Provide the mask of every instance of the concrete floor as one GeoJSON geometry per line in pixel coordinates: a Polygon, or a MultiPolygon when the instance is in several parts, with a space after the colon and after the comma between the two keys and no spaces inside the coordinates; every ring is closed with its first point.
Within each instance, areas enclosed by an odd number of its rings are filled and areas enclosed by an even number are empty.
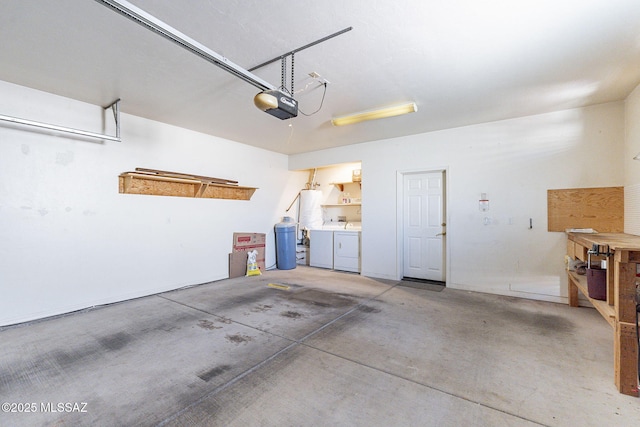
{"type": "Polygon", "coordinates": [[[445,289],[441,292],[398,286],[397,282],[373,280],[352,274],[300,267],[294,270],[266,272],[263,276],[225,280],[0,330],[0,401],[16,404],[9,408],[20,412],[0,412],[0,426],[154,425],[173,426],[209,425],[214,426],[583,426],[637,426],[640,421],[640,400],[619,394],[613,383],[613,331],[595,310],[535,301],[445,289]],[[267,286],[271,283],[290,286],[287,290],[267,286]]]}

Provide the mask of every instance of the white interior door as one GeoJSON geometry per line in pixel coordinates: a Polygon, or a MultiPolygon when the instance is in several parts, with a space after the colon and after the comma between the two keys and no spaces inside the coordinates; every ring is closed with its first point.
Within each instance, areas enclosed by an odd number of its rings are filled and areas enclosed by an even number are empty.
{"type": "Polygon", "coordinates": [[[403,244],[404,248],[403,276],[407,277],[438,281],[445,281],[445,269],[444,250],[446,231],[446,225],[444,219],[444,172],[430,172],[426,173],[403,174],[403,244]]]}

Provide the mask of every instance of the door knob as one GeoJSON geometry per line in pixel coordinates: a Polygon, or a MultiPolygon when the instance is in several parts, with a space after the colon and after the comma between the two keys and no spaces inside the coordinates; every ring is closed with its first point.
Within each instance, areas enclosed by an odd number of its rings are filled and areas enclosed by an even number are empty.
{"type": "Polygon", "coordinates": [[[436,234],[436,238],[438,236],[445,236],[446,234],[446,232],[444,232],[436,234]]]}

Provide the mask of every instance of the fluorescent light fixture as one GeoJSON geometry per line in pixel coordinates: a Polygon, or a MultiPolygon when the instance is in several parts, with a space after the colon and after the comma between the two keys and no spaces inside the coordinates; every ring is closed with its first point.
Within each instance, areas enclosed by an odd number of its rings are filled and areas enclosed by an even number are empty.
{"type": "Polygon", "coordinates": [[[353,114],[332,119],[332,124],[335,126],[342,126],[370,120],[374,120],[391,117],[416,112],[417,110],[417,105],[413,102],[411,103],[403,104],[390,107],[353,114]]]}

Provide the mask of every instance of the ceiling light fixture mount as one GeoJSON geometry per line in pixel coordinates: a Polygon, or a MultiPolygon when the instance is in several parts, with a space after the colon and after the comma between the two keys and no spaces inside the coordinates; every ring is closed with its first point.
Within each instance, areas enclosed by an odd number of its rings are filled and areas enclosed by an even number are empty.
{"type": "Polygon", "coordinates": [[[362,112],[335,118],[331,121],[334,126],[341,126],[353,124],[371,120],[386,118],[417,112],[417,106],[415,102],[402,104],[384,108],[362,112]]]}

